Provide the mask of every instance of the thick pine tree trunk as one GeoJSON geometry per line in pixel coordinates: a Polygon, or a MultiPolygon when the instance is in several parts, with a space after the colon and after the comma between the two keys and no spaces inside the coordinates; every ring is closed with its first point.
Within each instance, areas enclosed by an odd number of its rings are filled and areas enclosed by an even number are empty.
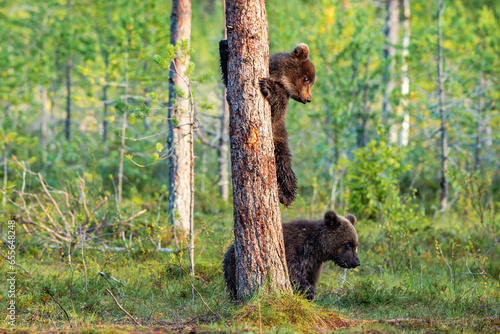
{"type": "Polygon", "coordinates": [[[261,94],[259,87],[259,78],[269,77],[269,55],[267,22],[264,0],[226,0],[226,21],[229,50],[227,96],[230,114],[230,132],[233,190],[235,244],[238,297],[245,299],[261,288],[267,281],[271,290],[290,291],[291,287],[289,281],[285,254],[277,189],[276,170],[271,125],[270,106],[261,94]]]}
{"type": "MultiPolygon", "coordinates": [[[[169,129],[168,146],[170,154],[169,159],[169,210],[174,227],[185,232],[189,231],[193,218],[193,179],[194,175],[193,134],[193,116],[190,109],[189,94],[189,79],[186,74],[189,63],[189,56],[179,50],[176,57],[172,62],[170,69],[169,86],[169,129]],[[174,86],[183,91],[185,96],[177,96],[174,86]]],[[[176,45],[184,40],[190,41],[191,27],[191,0],[174,0],[171,17],[171,44],[176,45]]]]}

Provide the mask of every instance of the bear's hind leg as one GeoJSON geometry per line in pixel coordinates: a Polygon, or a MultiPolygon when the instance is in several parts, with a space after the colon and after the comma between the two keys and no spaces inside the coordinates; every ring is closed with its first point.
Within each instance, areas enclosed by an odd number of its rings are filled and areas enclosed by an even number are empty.
{"type": "Polygon", "coordinates": [[[230,247],[226,253],[223,261],[224,279],[228,290],[230,295],[230,300],[237,300],[236,274],[235,252],[235,248],[233,243],[230,247]]]}
{"type": "Polygon", "coordinates": [[[291,153],[288,147],[287,141],[282,142],[275,140],[275,151],[276,171],[277,177],[278,191],[280,202],[287,207],[291,205],[295,199],[297,194],[297,178],[295,174],[292,169],[291,153]]]}

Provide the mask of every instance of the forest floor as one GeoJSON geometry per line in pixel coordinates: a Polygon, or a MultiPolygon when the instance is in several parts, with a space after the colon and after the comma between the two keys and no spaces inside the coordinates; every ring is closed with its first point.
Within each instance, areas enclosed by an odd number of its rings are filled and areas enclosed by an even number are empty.
{"type": "MultiPolygon", "coordinates": [[[[244,304],[231,303],[224,288],[221,260],[232,239],[231,224],[214,218],[198,229],[196,240],[196,275],[192,284],[188,272],[187,252],[182,246],[174,253],[157,252],[140,241],[116,238],[111,246],[126,246],[127,250],[112,250],[86,249],[82,255],[80,245],[71,245],[70,257],[66,249],[31,244],[27,241],[18,243],[17,261],[27,272],[17,267],[16,284],[16,318],[14,328],[3,321],[0,325],[0,332],[29,333],[299,333],[307,332],[374,333],[500,333],[500,296],[498,246],[493,245],[486,255],[483,249],[474,251],[468,243],[455,241],[464,238],[454,234],[444,236],[442,230],[454,231],[443,224],[432,227],[428,238],[409,238],[402,236],[398,239],[383,232],[374,233],[374,225],[357,225],[360,242],[359,255],[363,266],[347,272],[329,262],[323,270],[316,300],[312,303],[299,296],[272,296],[261,294],[244,304]],[[136,324],[124,311],[134,317],[136,324]],[[446,240],[455,240],[453,245],[446,240]]],[[[0,300],[3,306],[9,301],[6,279],[0,282],[0,300]]],[[[1,258],[2,269],[7,266],[7,262],[1,258]]],[[[471,234],[469,239],[480,238],[471,234]]]]}

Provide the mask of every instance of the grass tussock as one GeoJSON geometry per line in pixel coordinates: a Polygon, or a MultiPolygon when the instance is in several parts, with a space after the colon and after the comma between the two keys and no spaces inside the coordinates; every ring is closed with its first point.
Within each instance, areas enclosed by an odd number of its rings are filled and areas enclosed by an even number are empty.
{"type": "Polygon", "coordinates": [[[338,313],[320,306],[307,300],[300,296],[288,294],[280,295],[272,293],[268,294],[260,294],[236,310],[233,314],[233,318],[234,322],[258,327],[264,331],[279,328],[292,328],[304,333],[319,332],[331,332],[343,328],[347,328],[356,325],[356,322],[344,319],[338,313]]]}

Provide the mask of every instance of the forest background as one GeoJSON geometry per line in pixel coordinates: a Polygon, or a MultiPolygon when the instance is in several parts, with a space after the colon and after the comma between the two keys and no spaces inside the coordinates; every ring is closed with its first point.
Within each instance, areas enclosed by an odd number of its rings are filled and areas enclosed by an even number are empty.
{"type": "MultiPolygon", "coordinates": [[[[194,194],[195,280],[188,278],[188,243],[172,229],[168,207],[168,71],[161,64],[175,52],[169,44],[171,3],[146,0],[93,1],[4,1],[0,9],[0,104],[3,114],[1,124],[2,240],[6,246],[10,221],[16,221],[16,261],[21,267],[17,282],[17,328],[70,330],[90,328],[106,331],[108,327],[134,325],[118,308],[105,289],[112,291],[124,308],[146,326],[172,330],[213,330],[250,331],[260,327],[272,331],[334,330],[341,324],[394,332],[393,324],[414,332],[424,330],[498,332],[500,308],[499,203],[499,140],[500,128],[498,66],[500,50],[499,2],[482,0],[444,0],[441,14],[443,70],[438,74],[438,5],[431,1],[401,1],[397,7],[386,6],[386,1],[339,1],[267,0],[270,52],[291,51],[300,42],[308,43],[317,74],[311,104],[290,103],[287,124],[300,191],[292,209],[281,208],[283,220],[321,217],[328,208],[358,216],[360,269],[345,272],[332,264],[325,267],[317,299],[312,305],[299,297],[291,301],[256,298],[245,305],[230,304],[224,289],[220,262],[232,239],[231,179],[221,179],[220,151],[225,138],[221,126],[223,93],[218,66],[218,42],[223,36],[223,10],[221,1],[203,0],[192,2],[192,26],[189,73],[195,113],[195,190],[194,194]],[[393,30],[386,28],[391,19],[399,21],[399,29],[393,30]],[[386,324],[361,322],[385,318],[386,324]],[[442,96],[437,87],[443,82],[442,96]]],[[[8,283],[2,280],[1,301],[8,305],[8,283]]]]}

